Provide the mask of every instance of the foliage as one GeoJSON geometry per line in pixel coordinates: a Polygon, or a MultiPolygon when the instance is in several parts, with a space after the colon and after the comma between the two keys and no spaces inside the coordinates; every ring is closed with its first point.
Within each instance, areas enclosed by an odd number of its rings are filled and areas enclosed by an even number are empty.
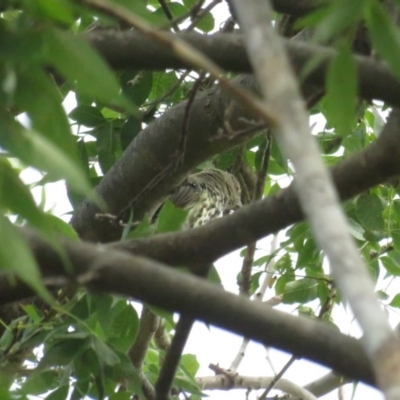
{"type": "MultiPolygon", "coordinates": [[[[139,374],[132,365],[128,353],[136,338],[140,322],[136,311],[126,299],[104,294],[91,294],[66,288],[50,296],[41,282],[36,262],[20,235],[18,226],[25,225],[38,231],[57,249],[55,234],[77,239],[71,227],[48,209],[43,188],[50,183],[65,179],[73,210],[110,169],[146,124],[150,124],[162,113],[187,98],[197,77],[193,71],[185,77],[181,71],[132,71],[114,72],[79,34],[94,26],[119,28],[117,20],[81,2],[70,0],[2,0],[0,19],[0,207],[4,216],[0,216],[0,269],[13,272],[35,289],[44,301],[21,303],[19,317],[11,320],[1,317],[0,360],[0,398],[25,399],[30,395],[45,396],[49,399],[107,398],[111,400],[128,399],[127,391],[143,398],[139,374]],[[39,171],[43,178],[33,183],[24,182],[21,172],[29,166],[39,171]],[[72,93],[77,105],[67,114],[66,106],[72,93]],[[12,365],[24,366],[14,371],[12,365]]],[[[329,68],[325,95],[310,112],[327,122],[314,130],[327,166],[336,164],[374,142],[383,123],[382,105],[357,99],[357,74],[352,55],[352,44],[359,21],[364,20],[369,30],[374,48],[387,63],[395,75],[399,76],[399,30],[378,0],[352,2],[336,0],[301,19],[297,26],[315,26],[314,42],[331,43],[339,52],[329,68]]],[[[295,306],[296,312],[336,324],[331,315],[332,305],[327,312],[319,313],[332,300],[338,308],[342,301],[336,293],[322,254],[316,246],[306,222],[291,227],[283,233],[277,250],[270,256],[258,251],[252,263],[251,295],[258,291],[269,261],[275,259],[274,294],[283,295],[283,303],[295,306]]],[[[398,186],[380,185],[345,203],[351,231],[375,281],[400,276],[400,203],[398,186]]],[[[260,134],[243,146],[218,155],[207,164],[223,169],[233,169],[240,159],[254,175],[262,169],[262,158],[268,142],[260,134]]],[[[294,172],[274,141],[269,156],[268,175],[263,188],[264,197],[275,194],[292,179],[294,172]]],[[[146,219],[130,233],[130,237],[145,236],[179,229],[186,214],[168,203],[162,209],[156,230],[146,219]]],[[[205,34],[215,30],[217,13],[211,11],[198,20],[189,18],[195,1],[166,1],[173,19],[183,17],[179,26],[184,27],[193,22],[198,32],[205,34]]],[[[173,386],[197,399],[203,395],[194,378],[199,366],[194,355],[184,354],[173,386]]],[[[155,25],[170,27],[170,22],[158,1],[116,1],[155,25]]],[[[143,373],[152,385],[156,381],[164,353],[152,342],[144,360],[143,373]]],[[[399,296],[381,292],[386,307],[400,308],[399,296]]],[[[167,334],[171,335],[176,325],[170,315],[166,323],[167,334]]],[[[212,280],[220,281],[214,269],[212,280]]]]}

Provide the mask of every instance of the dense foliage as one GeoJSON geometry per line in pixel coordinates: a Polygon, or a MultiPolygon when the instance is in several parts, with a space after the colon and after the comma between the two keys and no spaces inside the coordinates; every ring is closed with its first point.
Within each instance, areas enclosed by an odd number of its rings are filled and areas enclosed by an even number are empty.
{"type": "MultiPolygon", "coordinates": [[[[153,306],[145,307],[141,317],[124,293],[115,294],[86,291],[84,279],[65,279],[73,272],[64,243],[78,243],[79,237],[100,242],[111,241],[107,234],[91,232],[99,225],[116,241],[144,239],[180,229],[186,214],[167,202],[154,225],[148,217],[190,170],[211,167],[227,170],[236,175],[241,184],[243,204],[277,195],[296,177],[292,166],[282,155],[269,127],[250,120],[243,109],[231,127],[232,108],[218,89],[216,79],[193,62],[190,70],[178,63],[164,66],[160,49],[160,67],[144,68],[141,50],[130,68],[117,68],[117,50],[101,51],[102,34],[106,30],[117,48],[123,32],[145,30],[152,41],[160,40],[151,30],[179,34],[195,30],[199,36],[222,30],[227,35],[241,35],[225,3],[188,0],[177,1],[135,0],[83,1],[65,0],[1,0],[0,9],[0,253],[1,285],[19,302],[0,304],[0,398],[5,399],[27,399],[31,394],[52,400],[85,398],[119,400],[154,397],[153,389],[177,322],[170,307],[165,312],[156,293],[149,294],[153,306]],[[73,212],[78,211],[74,225],[67,224],[70,216],[53,215],[46,202],[47,184],[64,180],[73,212]],[[26,235],[37,235],[64,260],[65,276],[52,279],[48,270],[42,280],[44,259],[26,235]],[[221,123],[214,117],[215,131],[204,132],[206,145],[199,145],[203,131],[213,126],[206,118],[208,95],[211,106],[226,101],[221,123]],[[140,206],[121,199],[128,189],[112,183],[115,177],[133,188],[144,186],[140,206]],[[158,158],[168,137],[168,127],[175,122],[181,127],[174,140],[175,151],[158,158]],[[40,172],[41,178],[34,182],[21,179],[28,167],[40,172]],[[91,192],[105,175],[109,180],[96,193],[91,192]],[[204,102],[205,106],[190,114],[197,98],[204,102]],[[26,299],[27,288],[19,280],[35,291],[37,297],[26,299]],[[153,316],[151,328],[144,326],[149,314],[153,316]],[[112,217],[116,215],[124,220],[124,229],[112,217]],[[85,197],[92,214],[81,205],[85,197]],[[79,222],[90,217],[91,227],[79,222]],[[93,208],[104,215],[95,218],[93,208]],[[156,183],[147,187],[146,178],[156,183]],[[197,117],[195,128],[189,121],[197,117]],[[167,167],[171,159],[176,169],[167,167]],[[121,162],[122,153],[130,160],[121,162]]],[[[375,144],[392,106],[400,105],[400,92],[387,98],[364,90],[370,82],[357,79],[361,64],[371,57],[372,67],[385,60],[388,80],[400,76],[400,31],[396,24],[399,2],[331,0],[315,6],[311,0],[297,3],[275,0],[275,24],[286,38],[294,36],[303,29],[312,30],[312,42],[329,46],[336,50],[327,67],[324,85],[313,80],[313,72],[325,57],[316,53],[297,68],[300,83],[312,84],[311,96],[307,97],[314,132],[327,167],[335,166],[375,144]],[[355,58],[354,53],[362,53],[364,58],[355,58]]],[[[341,329],[340,321],[333,318],[332,309],[344,306],[307,222],[292,223],[302,219],[296,208],[290,222],[261,221],[279,236],[271,254],[258,251],[255,240],[245,240],[229,249],[242,248],[241,257],[231,274],[237,275],[238,293],[250,297],[269,287],[276,306],[290,304],[294,312],[341,329]]],[[[390,312],[400,307],[396,286],[400,272],[400,191],[395,169],[358,189],[357,183],[342,196],[350,230],[374,280],[383,306],[390,312]]],[[[198,399],[204,395],[196,375],[199,365],[194,354],[183,354],[173,384],[172,394],[198,399]]],[[[170,261],[155,254],[155,260],[189,269],[196,264],[196,239],[193,235],[193,264],[170,261]]],[[[239,83],[245,68],[224,66],[227,78],[239,83]]],[[[222,284],[216,269],[212,267],[208,280],[222,284]]],[[[137,252],[153,259],[146,249],[137,252]]],[[[233,234],[228,225],[224,235],[233,234]]],[[[160,44],[171,48],[171,41],[160,44]]],[[[350,176],[353,170],[343,170],[350,176]]]]}

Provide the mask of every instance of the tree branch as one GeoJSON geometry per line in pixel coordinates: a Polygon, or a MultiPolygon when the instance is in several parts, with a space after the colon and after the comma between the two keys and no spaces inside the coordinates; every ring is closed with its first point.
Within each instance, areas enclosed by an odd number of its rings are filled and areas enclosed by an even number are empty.
{"type": "MultiPolygon", "coordinates": [[[[253,115],[236,105],[227,117],[226,111],[233,104],[230,96],[223,92],[219,86],[197,96],[191,107],[192,112],[188,124],[185,162],[173,173],[167,168],[171,163],[171,156],[176,150],[186,106],[185,101],[169,110],[140,133],[111,170],[105,176],[96,190],[105,200],[111,213],[118,214],[134,200],[133,209],[136,218],[140,219],[144,213],[153,211],[162,200],[184,177],[196,165],[213,156],[244,142],[254,134],[231,136],[218,135],[224,128],[224,119],[229,117],[227,122],[234,131],[242,131],[249,127],[243,121],[252,119],[253,115]],[[151,182],[158,183],[151,186],[151,182]]],[[[134,67],[133,60],[142,60],[163,59],[166,53],[168,62],[165,66],[174,67],[175,57],[171,51],[138,33],[130,32],[104,32],[91,34],[91,40],[108,60],[118,61],[118,57],[122,57],[129,62],[124,66],[134,67]],[[135,55],[133,59],[129,59],[130,55],[135,55]],[[106,49],[112,52],[107,54],[106,49]]],[[[364,58],[356,58],[363,61],[359,63],[361,89],[366,97],[385,98],[389,101],[400,99],[400,86],[383,65],[364,58]]],[[[72,224],[83,239],[106,242],[120,238],[121,229],[104,221],[95,220],[95,216],[100,210],[91,202],[85,201],[75,213],[72,224]]],[[[226,47],[219,48],[227,36],[215,36],[211,39],[195,35],[183,37],[195,46],[204,51],[197,43],[202,43],[207,49],[211,46],[215,54],[223,54],[226,47]]],[[[304,65],[315,54],[309,46],[293,44],[297,50],[293,57],[299,60],[298,66],[304,65]]],[[[239,49],[239,60],[246,60],[240,36],[234,34],[230,37],[230,50],[239,49]]],[[[254,91],[256,86],[253,78],[249,76],[241,76],[233,82],[254,91]]],[[[327,62],[322,64],[310,77],[323,84],[327,62]]],[[[335,55],[334,50],[322,49],[332,59],[335,55]]],[[[144,68],[138,65],[136,61],[136,68],[144,68]]]]}
{"type": "MultiPolygon", "coordinates": [[[[178,58],[170,48],[164,46],[139,32],[131,31],[119,32],[106,30],[87,33],[85,37],[99,52],[114,69],[136,69],[153,70],[193,68],[193,66],[178,58]]],[[[251,66],[243,44],[243,36],[238,33],[218,33],[206,36],[193,32],[176,34],[165,34],[165,36],[178,38],[188,43],[224,69],[228,71],[239,72],[251,72],[251,66]]],[[[389,70],[383,63],[364,56],[354,56],[358,75],[360,96],[369,99],[375,99],[384,101],[390,104],[400,106],[400,84],[389,70]]],[[[317,59],[321,61],[307,78],[305,83],[312,84],[324,88],[327,69],[331,61],[337,56],[337,52],[331,48],[307,44],[286,39],[281,39],[287,50],[293,69],[299,74],[312,59],[317,59]]]]}
{"type": "Polygon", "coordinates": [[[346,218],[339,204],[339,200],[327,170],[320,156],[318,146],[309,129],[308,115],[294,75],[291,70],[287,56],[272,22],[272,9],[266,0],[248,0],[246,4],[238,0],[232,0],[245,33],[246,45],[256,75],[260,84],[265,110],[277,120],[276,138],[282,151],[293,164],[296,171],[295,187],[303,210],[309,220],[315,239],[328,258],[332,274],[343,297],[347,299],[364,332],[363,343],[377,374],[377,379],[387,399],[397,399],[400,394],[400,368],[396,366],[396,360],[400,359],[400,343],[393,331],[375,293],[373,282],[349,232],[346,218]]]}
{"type": "MultiPolygon", "coordinates": [[[[269,235],[302,220],[304,216],[300,207],[292,185],[276,195],[243,207],[231,215],[227,216],[201,227],[183,232],[168,233],[149,238],[134,239],[110,244],[112,248],[126,250],[135,254],[145,255],[174,266],[185,265],[193,265],[194,260],[199,263],[212,262],[228,253],[244,246],[248,243],[269,235]]],[[[388,121],[378,139],[367,148],[343,161],[330,170],[341,199],[346,200],[400,173],[400,165],[398,161],[400,157],[400,111],[395,109],[391,114],[388,121]]]]}
{"type": "MultiPolygon", "coordinates": [[[[233,375],[232,379],[228,379],[226,375],[222,374],[213,376],[196,378],[196,382],[198,383],[202,390],[211,390],[220,389],[218,390],[245,389],[258,390],[266,387],[271,383],[274,378],[272,377],[260,377],[244,376],[237,374],[233,375]]],[[[286,379],[281,379],[275,384],[275,388],[293,396],[306,400],[316,400],[317,398],[309,391],[301,387],[286,379]]]]}
{"type": "MultiPolygon", "coordinates": [[[[338,332],[326,324],[299,317],[289,315],[224,291],[220,288],[202,279],[175,271],[155,261],[114,250],[104,246],[66,240],[62,242],[65,252],[69,258],[73,274],[68,274],[64,268],[63,259],[40,237],[25,229],[21,231],[32,249],[43,274],[45,283],[50,281],[59,285],[64,284],[71,279],[87,286],[92,290],[114,293],[135,298],[168,310],[180,312],[188,316],[237,333],[269,346],[273,346],[328,366],[352,379],[360,380],[372,384],[374,380],[368,361],[359,342],[338,332]]],[[[32,294],[31,290],[21,283],[13,287],[6,275],[1,275],[0,284],[0,303],[25,297],[32,294]]]]}

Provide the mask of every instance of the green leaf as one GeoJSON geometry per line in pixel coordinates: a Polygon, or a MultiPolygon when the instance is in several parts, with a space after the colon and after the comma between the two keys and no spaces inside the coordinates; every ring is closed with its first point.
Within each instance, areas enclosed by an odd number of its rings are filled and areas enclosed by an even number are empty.
{"type": "MultiPolygon", "coordinates": [[[[321,11],[319,9],[314,13],[324,17],[317,21],[318,23],[313,36],[313,41],[322,42],[332,38],[336,37],[347,28],[352,25],[355,26],[358,22],[362,15],[364,4],[363,0],[354,1],[342,0],[337,0],[330,3],[332,4],[321,11]]],[[[303,19],[303,23],[313,18],[313,14],[303,19]]]]}
{"type": "Polygon", "coordinates": [[[22,388],[22,392],[28,395],[36,395],[48,392],[50,390],[58,386],[58,375],[56,371],[44,371],[39,373],[35,373],[30,377],[26,381],[22,388]]]}
{"type": "Polygon", "coordinates": [[[96,136],[97,138],[96,143],[98,151],[99,162],[101,169],[104,174],[114,165],[116,158],[115,154],[116,146],[116,140],[113,128],[113,123],[109,122],[96,130],[96,136]]]}
{"type": "Polygon", "coordinates": [[[393,242],[394,248],[398,251],[400,251],[400,229],[395,229],[390,232],[393,242]]]}
{"type": "Polygon", "coordinates": [[[52,1],[44,0],[35,0],[31,2],[35,4],[35,5],[39,14],[52,20],[67,24],[72,24],[75,20],[72,4],[66,0],[50,0],[52,1]]]}
{"type": "Polygon", "coordinates": [[[28,220],[34,225],[39,225],[43,218],[43,213],[38,209],[31,193],[27,186],[25,186],[19,178],[17,173],[5,159],[0,159],[0,208],[8,210],[17,214],[28,220]]]}
{"type": "Polygon", "coordinates": [[[285,286],[283,296],[283,303],[289,304],[298,303],[306,303],[315,299],[318,297],[318,281],[311,279],[306,278],[289,282],[285,286]]]}
{"type": "Polygon", "coordinates": [[[166,98],[170,101],[178,101],[181,97],[181,89],[178,85],[178,79],[175,71],[164,73],[166,72],[153,72],[153,83],[151,92],[148,97],[148,100],[151,102],[158,100],[162,96],[168,91],[175,87],[177,87],[175,91],[166,98]]]}
{"type": "Polygon", "coordinates": [[[223,153],[218,155],[218,156],[213,159],[213,162],[216,168],[224,170],[228,170],[233,164],[237,158],[238,150],[239,149],[235,148],[234,149],[223,153]]]}
{"type": "Polygon", "coordinates": [[[284,293],[285,291],[285,286],[290,282],[294,281],[295,278],[293,274],[286,274],[281,276],[276,280],[275,287],[275,291],[276,295],[280,295],[284,293]]]}
{"type": "Polygon", "coordinates": [[[122,149],[125,150],[142,129],[142,125],[141,120],[137,118],[134,116],[130,116],[122,127],[120,135],[121,137],[121,141],[122,149]]]}
{"type": "Polygon", "coordinates": [[[318,296],[320,300],[321,304],[324,304],[327,299],[330,295],[330,290],[327,284],[327,282],[320,281],[318,284],[318,296]]]}
{"type": "Polygon", "coordinates": [[[62,386],[61,386],[52,392],[48,395],[46,395],[46,400],[67,400],[70,388],[69,385],[64,385],[62,386]]]}
{"type": "Polygon", "coordinates": [[[120,361],[118,355],[106,344],[96,337],[92,336],[91,341],[91,346],[97,355],[100,361],[106,365],[112,366],[119,363],[120,361]]]}
{"type": "Polygon", "coordinates": [[[268,264],[271,260],[273,258],[276,256],[277,251],[273,252],[275,253],[265,256],[263,256],[259,258],[253,262],[253,266],[262,266],[268,264]]]}
{"type": "MultiPolygon", "coordinates": [[[[181,17],[185,15],[189,12],[188,8],[181,4],[177,2],[168,1],[166,4],[174,20],[175,19],[181,17]]],[[[167,26],[171,25],[170,20],[167,16],[162,7],[159,7],[151,14],[159,20],[163,20],[163,26],[167,26]]],[[[156,5],[159,6],[159,3],[156,5]]]]}
{"type": "Polygon", "coordinates": [[[311,264],[315,263],[319,263],[320,259],[319,254],[320,256],[320,252],[318,248],[316,247],[315,242],[313,238],[309,239],[307,239],[303,246],[299,249],[297,262],[296,264],[296,268],[303,268],[308,265],[311,264]]]}
{"type": "Polygon", "coordinates": [[[198,385],[195,380],[186,374],[184,375],[180,375],[175,377],[174,382],[177,386],[186,392],[200,396],[202,395],[201,391],[198,385]]]}
{"type": "Polygon", "coordinates": [[[112,313],[113,318],[112,321],[112,327],[110,333],[110,344],[112,344],[115,349],[120,351],[124,353],[128,351],[136,340],[137,335],[139,331],[140,323],[139,318],[135,309],[131,305],[124,302],[124,306],[121,312],[115,315],[114,309],[112,313]]]}
{"type": "Polygon", "coordinates": [[[76,137],[72,135],[68,120],[64,109],[62,105],[62,97],[47,73],[40,69],[32,66],[28,70],[19,72],[18,77],[18,84],[15,96],[16,102],[22,111],[26,111],[31,121],[31,126],[34,130],[39,132],[55,145],[69,155],[73,160],[77,160],[77,154],[76,137]],[[37,100],[40,96],[40,101],[37,100]]]}
{"type": "Polygon", "coordinates": [[[207,13],[200,18],[196,24],[196,28],[206,33],[210,32],[211,31],[215,28],[215,21],[214,17],[211,13],[207,13]]]}
{"type": "Polygon", "coordinates": [[[343,136],[347,135],[350,131],[355,121],[357,98],[358,87],[357,80],[357,72],[351,49],[347,43],[343,42],[339,47],[338,51],[338,55],[331,63],[328,69],[326,85],[325,106],[326,116],[329,124],[335,128],[336,134],[343,136]]]}
{"type": "Polygon", "coordinates": [[[355,209],[357,217],[363,226],[369,230],[384,230],[384,222],[382,214],[384,207],[381,200],[378,196],[374,194],[369,195],[365,194],[360,196],[357,200],[355,209]]]}
{"type": "Polygon", "coordinates": [[[298,315],[303,316],[310,318],[315,317],[315,314],[312,308],[301,305],[298,308],[298,315]]]}
{"type": "Polygon", "coordinates": [[[121,80],[122,90],[126,97],[133,101],[134,104],[138,106],[142,105],[146,100],[151,92],[153,80],[153,76],[151,72],[141,71],[140,72],[134,71],[125,71],[121,76],[121,80]]]}
{"type": "Polygon", "coordinates": [[[85,337],[81,338],[72,338],[68,339],[71,334],[61,338],[61,339],[54,342],[45,352],[44,356],[41,360],[37,368],[40,370],[49,366],[55,365],[62,366],[68,365],[70,363],[78,356],[82,354],[88,346],[88,335],[79,335],[85,337]]]}
{"type": "Polygon", "coordinates": [[[24,305],[20,307],[26,312],[26,313],[34,323],[38,323],[40,322],[42,318],[38,315],[36,308],[32,305],[24,305]]]}
{"type": "Polygon", "coordinates": [[[350,234],[356,239],[361,241],[365,240],[365,229],[359,224],[351,218],[349,218],[348,221],[350,230],[350,234]]]}
{"type": "MultiPolygon", "coordinates": [[[[124,7],[124,10],[125,14],[132,12],[153,25],[153,27],[161,27],[165,26],[165,16],[159,15],[154,12],[149,10],[146,6],[147,6],[147,1],[143,0],[138,0],[134,1],[130,0],[112,0],[115,6],[119,5],[124,7]]],[[[157,1],[157,7],[159,4],[157,1]]]]}
{"type": "Polygon", "coordinates": [[[400,200],[393,200],[392,205],[394,209],[395,212],[400,215],[400,200]]]}
{"type": "Polygon", "coordinates": [[[389,304],[389,306],[396,307],[396,308],[400,308],[400,294],[396,294],[389,304]]]}
{"type": "Polygon", "coordinates": [[[129,232],[128,237],[130,238],[143,237],[147,237],[152,235],[155,233],[155,229],[153,225],[150,220],[146,217],[140,222],[140,224],[133,231],[129,232]]]}
{"type": "Polygon", "coordinates": [[[250,293],[253,294],[259,289],[260,285],[260,278],[263,274],[262,270],[261,272],[257,272],[251,275],[251,284],[250,293]]]}
{"type": "Polygon", "coordinates": [[[392,18],[387,15],[382,5],[376,1],[370,1],[365,13],[365,17],[368,29],[374,46],[381,57],[385,60],[396,77],[400,80],[400,66],[398,61],[400,57],[400,33],[399,31],[393,22],[392,18]]]}
{"type": "MultiPolygon", "coordinates": [[[[361,129],[357,128],[356,129],[352,131],[350,135],[346,136],[343,141],[344,153],[345,156],[348,156],[363,149],[365,146],[365,141],[366,137],[365,133],[366,132],[361,129]]],[[[335,165],[337,162],[337,158],[336,160],[335,165]]]]}
{"type": "Polygon", "coordinates": [[[222,286],[222,281],[218,272],[218,271],[213,264],[208,273],[208,274],[207,278],[209,282],[212,282],[222,286]]]}
{"type": "Polygon", "coordinates": [[[287,173],[288,169],[288,163],[287,159],[283,156],[277,143],[276,140],[272,140],[271,153],[271,157],[274,162],[272,162],[272,164],[270,159],[270,164],[268,169],[268,173],[277,174],[282,174],[287,173]],[[273,166],[276,162],[275,168],[273,168],[273,166]]]}
{"type": "Polygon", "coordinates": [[[77,144],[78,150],[78,156],[80,164],[85,172],[85,176],[89,179],[90,175],[89,156],[88,148],[90,147],[89,143],[85,143],[84,139],[83,138],[79,140],[78,140],[77,144]]]}
{"type": "Polygon", "coordinates": [[[83,104],[78,106],[69,113],[69,118],[77,122],[82,125],[89,127],[94,127],[103,125],[106,121],[102,114],[98,108],[90,105],[83,104]]]}
{"type": "Polygon", "coordinates": [[[198,0],[183,0],[183,4],[189,9],[190,9],[196,5],[197,3],[198,5],[198,0]]]}
{"type": "Polygon", "coordinates": [[[3,400],[15,400],[15,397],[11,397],[10,392],[1,385],[0,388],[0,398],[3,400]]]}
{"type": "Polygon", "coordinates": [[[149,305],[146,305],[146,306],[150,311],[159,316],[163,318],[172,326],[176,325],[173,319],[173,313],[167,310],[161,309],[161,308],[149,305]]]}
{"type": "Polygon", "coordinates": [[[52,303],[52,297],[42,283],[38,267],[29,247],[20,235],[15,227],[11,224],[7,218],[0,215],[0,243],[2,244],[0,247],[0,269],[15,273],[18,277],[28,285],[47,301],[47,302],[52,303]]]}
{"type": "Polygon", "coordinates": [[[192,354],[185,354],[183,355],[182,355],[180,363],[181,363],[181,366],[185,368],[186,372],[190,375],[193,380],[200,366],[199,362],[197,360],[196,355],[192,354]]]}
{"type": "Polygon", "coordinates": [[[157,230],[159,233],[179,230],[183,225],[186,219],[187,215],[187,211],[184,210],[175,206],[171,201],[167,200],[164,204],[159,213],[157,221],[157,230]]]}
{"type": "Polygon", "coordinates": [[[400,276],[400,265],[393,257],[389,256],[384,256],[380,258],[380,260],[384,267],[389,274],[395,276],[400,276]]]}
{"type": "Polygon", "coordinates": [[[386,300],[390,297],[389,296],[385,291],[381,290],[375,292],[376,294],[380,301],[381,300],[386,300]]]}
{"type": "Polygon", "coordinates": [[[378,278],[379,278],[380,270],[379,262],[377,258],[374,258],[367,263],[368,271],[370,274],[370,275],[374,282],[377,282],[378,278]]]}
{"type": "Polygon", "coordinates": [[[78,240],[78,235],[77,233],[70,224],[57,217],[53,215],[48,214],[44,214],[44,221],[47,229],[53,234],[61,235],[67,238],[74,240],[78,240]]]}
{"type": "Polygon", "coordinates": [[[281,257],[276,263],[275,266],[275,270],[282,273],[289,272],[287,271],[292,272],[291,266],[292,268],[292,262],[290,257],[287,253],[281,257]]]}
{"type": "Polygon", "coordinates": [[[120,95],[120,88],[116,78],[104,61],[94,49],[82,38],[65,31],[53,29],[48,31],[46,36],[48,49],[48,62],[53,65],[68,79],[77,84],[77,90],[89,95],[96,99],[108,104],[112,103],[120,106],[130,112],[137,112],[132,103],[120,95]]]}
{"type": "MultiPolygon", "coordinates": [[[[99,373],[100,366],[99,365],[99,360],[96,354],[92,348],[87,348],[77,357],[74,358],[73,362],[75,371],[75,375],[84,387],[83,391],[85,394],[89,387],[83,383],[84,381],[94,375],[99,373]]],[[[81,397],[78,398],[81,399],[81,397]]]]}
{"type": "Polygon", "coordinates": [[[324,154],[331,154],[337,152],[340,147],[341,147],[343,139],[339,136],[333,133],[325,132],[323,132],[317,136],[317,139],[322,149],[324,154]]]}
{"type": "Polygon", "coordinates": [[[0,125],[0,145],[8,150],[27,164],[49,173],[54,180],[66,179],[67,183],[76,191],[83,194],[88,194],[90,190],[90,185],[86,179],[85,175],[79,166],[61,149],[57,147],[51,142],[43,136],[33,130],[27,130],[17,123],[13,121],[3,118],[0,125]]]}

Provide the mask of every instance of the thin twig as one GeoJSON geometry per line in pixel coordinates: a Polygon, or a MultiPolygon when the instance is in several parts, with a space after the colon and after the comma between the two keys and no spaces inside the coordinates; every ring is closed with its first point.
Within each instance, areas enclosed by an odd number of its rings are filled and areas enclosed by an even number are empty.
{"type": "MultiPolygon", "coordinates": [[[[193,318],[181,315],[176,326],[176,331],[169,349],[168,350],[160,371],[155,387],[156,391],[156,400],[166,400],[168,399],[173,380],[180,362],[181,356],[195,320],[193,318]]],[[[206,277],[212,267],[212,264],[199,266],[196,275],[200,277],[206,277]]]]}
{"type": "MultiPolygon", "coordinates": [[[[255,301],[262,301],[272,279],[275,266],[275,259],[273,258],[269,260],[266,266],[266,275],[263,281],[260,289],[254,297],[255,301]]],[[[236,371],[237,370],[245,355],[245,352],[250,341],[248,338],[243,338],[243,340],[239,350],[236,356],[232,362],[229,370],[236,371]]],[[[277,235],[274,235],[273,240],[272,238],[270,253],[274,253],[276,250],[278,242],[277,235]]],[[[275,297],[265,302],[272,307],[280,303],[282,299],[277,300],[275,295],[275,297]]]]}
{"type": "Polygon", "coordinates": [[[181,316],[176,326],[176,331],[170,347],[167,352],[155,386],[156,392],[156,400],[166,400],[169,398],[169,394],[176,371],[178,366],[186,343],[195,320],[184,316],[181,316]]]}
{"type": "MultiPolygon", "coordinates": [[[[266,176],[269,163],[271,147],[271,140],[272,136],[269,130],[268,132],[264,150],[262,156],[261,165],[259,170],[257,173],[257,178],[252,199],[252,201],[256,201],[261,199],[263,195],[265,183],[266,176]]],[[[251,274],[257,242],[252,243],[248,244],[241,271],[242,281],[240,287],[240,294],[249,296],[251,288],[251,274]]]]}
{"type": "Polygon", "coordinates": [[[280,371],[272,380],[268,386],[261,395],[262,396],[259,396],[258,400],[264,400],[270,391],[282,377],[284,374],[289,368],[297,358],[296,356],[292,356],[290,359],[280,371]]]}
{"type": "MultiPolygon", "coordinates": [[[[300,358],[296,356],[294,354],[280,371],[274,378],[259,398],[258,400],[263,400],[273,388],[276,384],[282,377],[284,374],[294,362],[296,359],[300,358]]],[[[332,287],[331,291],[330,296],[328,296],[321,308],[317,318],[319,319],[323,319],[324,315],[331,312],[334,303],[333,301],[336,295],[336,289],[332,287]]]]}
{"type": "Polygon", "coordinates": [[[175,169],[177,169],[184,163],[184,159],[186,151],[186,146],[189,127],[189,123],[190,111],[192,107],[196,94],[198,91],[205,76],[205,72],[202,72],[194,83],[189,95],[185,108],[185,111],[182,126],[181,134],[180,134],[178,142],[177,157],[175,165],[175,169]]]}
{"type": "Polygon", "coordinates": [[[178,17],[177,17],[172,21],[170,21],[170,24],[175,24],[177,25],[181,23],[186,20],[186,19],[195,15],[198,13],[202,6],[205,1],[206,0],[200,0],[190,8],[188,12],[178,17]]]}
{"type": "Polygon", "coordinates": [[[214,0],[206,7],[195,14],[190,25],[184,30],[186,31],[190,31],[194,29],[199,21],[200,20],[212,10],[215,6],[219,4],[223,0],[214,0]]]}
{"type": "Polygon", "coordinates": [[[174,18],[168,5],[165,0],[158,0],[158,1],[160,5],[171,25],[176,32],[180,32],[180,29],[174,18]]]}
{"type": "Polygon", "coordinates": [[[142,118],[144,120],[154,113],[154,111],[158,106],[164,100],[175,92],[186,78],[191,72],[191,70],[186,70],[188,71],[183,72],[181,76],[177,82],[173,85],[164,93],[150,104],[150,107],[143,113],[142,118]]]}

